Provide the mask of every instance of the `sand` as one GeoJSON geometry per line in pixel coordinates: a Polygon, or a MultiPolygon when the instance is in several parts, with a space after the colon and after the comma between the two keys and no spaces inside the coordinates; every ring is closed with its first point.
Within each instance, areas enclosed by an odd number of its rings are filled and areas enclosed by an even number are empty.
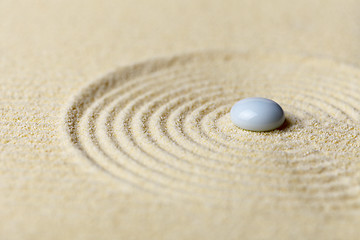
{"type": "Polygon", "coordinates": [[[359,173],[360,145],[360,29],[358,25],[359,3],[355,1],[188,1],[37,1],[31,2],[1,1],[0,6],[0,116],[0,239],[290,239],[358,239],[360,215],[360,177],[359,173]],[[277,101],[285,111],[287,123],[279,129],[269,132],[251,132],[234,127],[229,116],[229,110],[236,101],[251,96],[267,97],[277,101]]]}

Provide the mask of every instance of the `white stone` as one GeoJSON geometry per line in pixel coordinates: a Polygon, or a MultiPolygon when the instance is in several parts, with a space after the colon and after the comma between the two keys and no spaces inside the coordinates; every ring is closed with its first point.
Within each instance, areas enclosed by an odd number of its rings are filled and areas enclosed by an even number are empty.
{"type": "Polygon", "coordinates": [[[231,119],[235,125],[239,127],[247,130],[256,131],[269,131],[275,129],[279,127],[284,123],[285,119],[285,115],[283,110],[280,105],[273,101],[269,99],[257,97],[248,98],[241,100],[234,104],[230,112],[231,119]]]}

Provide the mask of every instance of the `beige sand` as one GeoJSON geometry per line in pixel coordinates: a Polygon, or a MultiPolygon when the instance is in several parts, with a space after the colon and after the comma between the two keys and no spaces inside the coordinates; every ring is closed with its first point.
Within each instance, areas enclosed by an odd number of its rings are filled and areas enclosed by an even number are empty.
{"type": "Polygon", "coordinates": [[[359,17],[360,3],[356,1],[105,1],[0,1],[0,161],[0,239],[304,239],[359,239],[360,177],[359,173],[360,145],[360,38],[359,17]],[[254,133],[234,127],[227,113],[235,101],[247,96],[261,96],[274,99],[282,105],[286,113],[286,123],[281,129],[264,133],[254,133]]]}

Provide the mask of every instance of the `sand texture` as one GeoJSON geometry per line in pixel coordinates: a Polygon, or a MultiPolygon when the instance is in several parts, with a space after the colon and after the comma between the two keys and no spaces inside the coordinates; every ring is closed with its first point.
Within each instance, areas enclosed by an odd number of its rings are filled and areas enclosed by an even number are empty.
{"type": "Polygon", "coordinates": [[[103,239],[285,239],[358,239],[360,235],[360,77],[360,1],[346,1],[170,1],[154,0],[146,1],[0,1],[0,240],[78,239],[82,240],[103,239]],[[230,120],[229,112],[233,104],[242,98],[255,96],[273,99],[283,107],[287,122],[279,129],[268,132],[251,132],[236,127],[230,120]]]}

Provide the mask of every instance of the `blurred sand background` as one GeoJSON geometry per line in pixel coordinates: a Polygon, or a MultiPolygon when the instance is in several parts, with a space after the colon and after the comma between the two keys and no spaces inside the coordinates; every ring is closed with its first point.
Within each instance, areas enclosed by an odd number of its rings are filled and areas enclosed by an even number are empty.
{"type": "MultiPolygon", "coordinates": [[[[237,204],[230,200],[220,204],[201,198],[188,201],[143,193],[121,183],[93,168],[87,162],[64,137],[64,112],[71,102],[73,97],[92,82],[123,66],[127,66],[161,57],[170,57],[195,52],[206,52],[213,50],[248,52],[269,52],[278,54],[312,56],[354,66],[354,76],[360,72],[356,70],[360,61],[360,1],[342,1],[281,1],[235,1],[191,0],[177,1],[149,0],[145,1],[102,1],[98,0],[78,1],[16,1],[0,0],[0,239],[8,240],[19,239],[209,239],[359,239],[359,199],[351,206],[343,207],[339,199],[337,210],[322,208],[315,210],[302,205],[295,207],[272,207],[272,202],[260,204],[254,199],[237,204]]],[[[357,195],[360,182],[356,179],[338,180],[346,185],[350,181],[357,195]]],[[[350,167],[349,171],[358,176],[357,167],[350,167]]],[[[354,157],[354,166],[358,159],[354,157]]]]}

